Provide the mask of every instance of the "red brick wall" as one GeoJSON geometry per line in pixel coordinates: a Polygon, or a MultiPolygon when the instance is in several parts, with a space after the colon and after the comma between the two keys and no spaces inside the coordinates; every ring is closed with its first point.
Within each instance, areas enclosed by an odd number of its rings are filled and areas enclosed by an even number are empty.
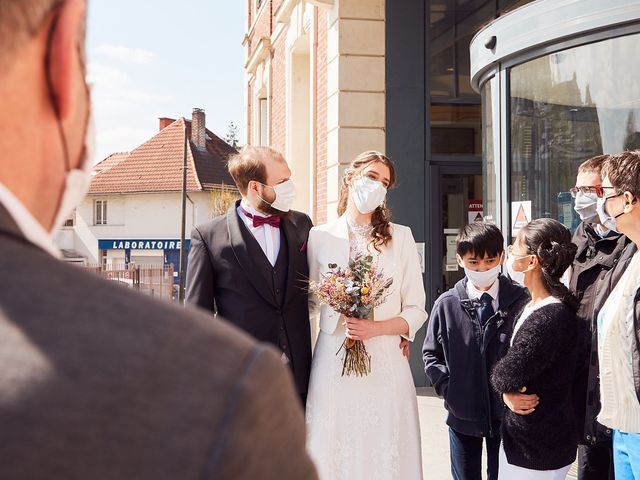
{"type": "MultiPolygon", "coordinates": [[[[249,29],[253,28],[248,40],[248,58],[250,58],[262,37],[271,37],[273,21],[272,15],[277,7],[282,0],[262,0],[263,4],[259,10],[259,17],[256,17],[258,13],[255,9],[256,4],[255,0],[248,0],[249,29]]],[[[247,145],[252,145],[255,136],[254,127],[259,127],[253,125],[255,114],[254,107],[254,88],[250,82],[247,86],[247,97],[246,140],[247,145]]]]}
{"type": "MultiPolygon", "coordinates": [[[[316,94],[316,163],[315,174],[316,192],[314,212],[314,219],[317,224],[325,223],[327,219],[327,56],[327,44],[328,24],[327,11],[322,8],[313,7],[317,12],[317,43],[315,72],[317,89],[316,94]]],[[[286,35],[282,35],[272,47],[273,52],[271,63],[269,96],[270,100],[270,146],[284,153],[286,146],[286,89],[287,81],[286,76],[285,39],[286,35]]],[[[271,37],[275,23],[273,15],[283,0],[262,0],[268,3],[260,13],[249,41],[249,56],[262,37],[271,37]]],[[[251,144],[254,136],[253,129],[254,116],[252,103],[253,89],[248,84],[247,143],[251,144]]],[[[255,0],[249,0],[253,10],[255,0]]],[[[255,18],[255,12],[250,12],[250,18],[255,18]]]]}
{"type": "Polygon", "coordinates": [[[285,53],[285,35],[281,35],[277,42],[273,46],[273,54],[271,64],[271,81],[270,104],[270,145],[274,148],[284,153],[286,145],[286,98],[285,53]]]}
{"type": "Polygon", "coordinates": [[[253,142],[253,95],[253,91],[251,83],[247,83],[246,88],[247,109],[246,112],[246,145],[251,145],[253,142]]]}
{"type": "MultiPolygon", "coordinates": [[[[273,51],[271,66],[270,116],[270,145],[284,154],[286,146],[286,74],[285,41],[286,35],[280,35],[280,37],[272,47],[273,51]]],[[[272,0],[272,12],[275,13],[283,0],[272,0]]]]}
{"type": "Polygon", "coordinates": [[[280,0],[262,0],[263,4],[259,10],[259,17],[256,18],[257,12],[253,10],[255,7],[255,0],[249,0],[251,3],[251,8],[252,12],[250,15],[251,25],[253,25],[254,29],[249,39],[249,54],[251,54],[258,44],[260,39],[264,37],[270,37],[272,32],[273,19],[272,16],[274,11],[275,13],[274,3],[280,4],[280,0]],[[255,18],[255,26],[253,22],[255,18]]]}
{"type": "Polygon", "coordinates": [[[316,109],[317,114],[316,129],[316,136],[317,140],[316,149],[317,154],[316,159],[316,196],[314,217],[317,224],[322,224],[327,222],[327,209],[326,205],[327,201],[327,146],[327,43],[328,23],[327,14],[324,9],[318,8],[317,32],[316,71],[317,84],[316,109]]]}

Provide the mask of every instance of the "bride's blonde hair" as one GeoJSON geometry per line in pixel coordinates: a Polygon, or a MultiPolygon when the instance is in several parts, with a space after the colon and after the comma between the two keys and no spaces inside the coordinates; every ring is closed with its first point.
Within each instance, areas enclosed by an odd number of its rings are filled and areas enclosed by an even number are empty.
{"type": "MultiPolygon", "coordinates": [[[[396,178],[395,166],[391,160],[382,153],[375,151],[367,151],[358,155],[351,163],[345,171],[341,180],[340,192],[337,212],[339,216],[343,215],[347,208],[349,197],[349,181],[371,164],[376,163],[380,163],[388,167],[390,172],[390,180],[388,188],[390,188],[394,185],[396,178]]],[[[386,246],[390,241],[392,237],[391,232],[391,212],[387,206],[386,201],[373,212],[371,221],[373,229],[372,236],[372,245],[379,253],[382,246],[386,246]]]]}

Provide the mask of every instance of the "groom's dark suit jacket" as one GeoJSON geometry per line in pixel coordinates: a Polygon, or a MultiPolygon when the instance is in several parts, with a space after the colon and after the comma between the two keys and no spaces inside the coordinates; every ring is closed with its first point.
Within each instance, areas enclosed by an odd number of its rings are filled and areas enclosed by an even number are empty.
{"type": "Polygon", "coordinates": [[[306,243],[312,223],[307,215],[294,211],[280,222],[281,243],[279,256],[275,266],[271,265],[260,246],[242,220],[238,216],[236,203],[227,213],[192,229],[187,278],[187,302],[216,313],[261,341],[272,343],[281,349],[289,359],[298,391],[303,398],[306,394],[309,378],[311,360],[311,346],[308,304],[308,268],[306,252],[306,243]]]}

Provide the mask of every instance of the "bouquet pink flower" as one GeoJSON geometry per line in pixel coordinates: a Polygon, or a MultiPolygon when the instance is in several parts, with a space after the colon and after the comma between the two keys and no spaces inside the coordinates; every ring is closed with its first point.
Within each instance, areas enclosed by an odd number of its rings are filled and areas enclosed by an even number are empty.
{"type": "MultiPolygon", "coordinates": [[[[328,264],[329,272],[322,275],[319,282],[310,282],[310,291],[317,296],[320,302],[327,305],[337,312],[348,317],[353,317],[363,319],[372,317],[374,308],[385,302],[387,292],[392,283],[392,278],[385,279],[382,272],[378,270],[371,255],[357,257],[350,261],[347,269],[340,268],[335,264],[328,264]]],[[[371,358],[367,351],[363,341],[346,338],[336,355],[344,349],[342,376],[347,375],[365,376],[371,372],[371,358]]]]}

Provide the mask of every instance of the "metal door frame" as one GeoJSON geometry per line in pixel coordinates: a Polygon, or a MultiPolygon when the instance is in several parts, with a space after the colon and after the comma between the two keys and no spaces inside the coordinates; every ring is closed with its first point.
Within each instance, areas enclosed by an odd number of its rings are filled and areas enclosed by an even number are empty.
{"type": "Polygon", "coordinates": [[[457,162],[446,162],[431,164],[428,169],[429,187],[427,210],[431,213],[431,220],[429,226],[428,248],[427,291],[427,303],[430,308],[438,296],[443,290],[444,286],[442,280],[442,261],[443,251],[442,244],[443,228],[441,192],[440,183],[443,175],[483,175],[481,158],[476,157],[473,161],[457,162]]]}

